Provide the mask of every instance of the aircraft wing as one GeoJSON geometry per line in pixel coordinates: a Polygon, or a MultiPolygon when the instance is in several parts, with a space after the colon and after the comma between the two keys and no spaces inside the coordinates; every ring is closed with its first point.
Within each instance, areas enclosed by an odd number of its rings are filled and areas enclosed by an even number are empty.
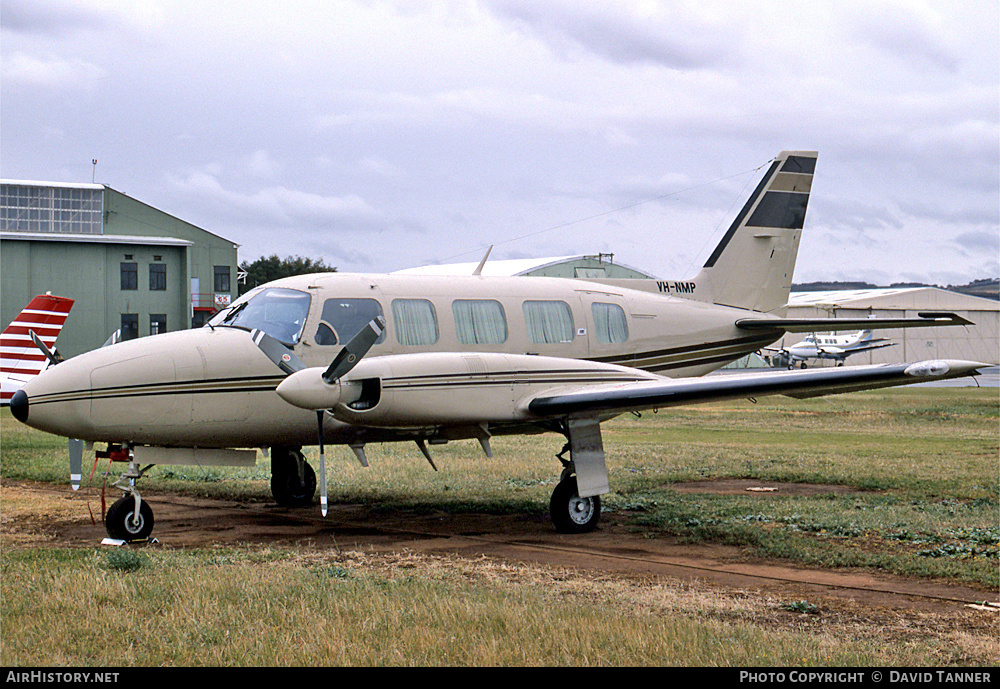
{"type": "Polygon", "coordinates": [[[737,320],[735,324],[738,328],[746,330],[781,330],[787,332],[805,332],[867,329],[967,325],[974,325],[974,323],[952,312],[918,312],[918,318],[822,318],[814,319],[762,318],[746,318],[737,320]]]}
{"type": "Polygon", "coordinates": [[[798,398],[805,398],[975,375],[988,364],[966,361],[938,360],[906,364],[889,364],[802,370],[718,374],[694,378],[651,380],[614,384],[601,384],[544,394],[534,398],[528,405],[529,412],[542,417],[620,413],[706,402],[780,394],[798,398]]]}
{"type": "Polygon", "coordinates": [[[865,345],[845,347],[843,353],[847,355],[863,352],[885,347],[894,346],[895,343],[885,340],[877,340],[866,342],[865,345]]]}

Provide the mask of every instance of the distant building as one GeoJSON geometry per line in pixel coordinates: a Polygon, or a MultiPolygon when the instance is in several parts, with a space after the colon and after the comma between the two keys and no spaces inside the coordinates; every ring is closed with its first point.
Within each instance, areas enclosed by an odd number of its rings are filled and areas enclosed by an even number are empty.
{"type": "MultiPolygon", "coordinates": [[[[900,329],[876,329],[876,336],[891,339],[896,345],[853,355],[847,359],[847,364],[882,363],[896,363],[932,359],[958,359],[994,363],[1000,360],[1000,305],[997,301],[933,287],[911,287],[907,288],[883,288],[813,292],[794,292],[790,295],[788,314],[789,318],[860,317],[916,317],[919,312],[949,311],[971,320],[975,325],[900,329]]],[[[801,340],[806,334],[789,334],[784,337],[784,345],[789,346],[801,340]]],[[[833,365],[832,361],[809,361],[810,366],[833,365]]]]}
{"type": "Polygon", "coordinates": [[[238,245],[101,184],[70,184],[0,179],[0,322],[6,326],[35,294],[48,292],[77,300],[57,344],[62,356],[71,356],[99,347],[119,328],[123,340],[202,325],[206,318],[236,295],[238,245]]]}

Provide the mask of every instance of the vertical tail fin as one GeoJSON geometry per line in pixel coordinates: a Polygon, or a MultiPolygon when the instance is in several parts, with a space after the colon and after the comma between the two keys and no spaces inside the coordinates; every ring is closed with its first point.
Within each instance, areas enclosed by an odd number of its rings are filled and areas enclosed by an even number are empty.
{"type": "Polygon", "coordinates": [[[787,303],[817,157],[817,152],[786,152],[779,154],[733,223],[693,282],[697,286],[694,298],[724,305],[764,312],[781,312],[787,303]]]}
{"type": "Polygon", "coordinates": [[[31,331],[50,349],[54,348],[56,340],[74,303],[73,299],[48,295],[37,295],[4,330],[0,336],[0,375],[4,379],[0,400],[1,404],[9,404],[13,392],[31,378],[37,375],[49,365],[48,357],[32,342],[31,331]]]}

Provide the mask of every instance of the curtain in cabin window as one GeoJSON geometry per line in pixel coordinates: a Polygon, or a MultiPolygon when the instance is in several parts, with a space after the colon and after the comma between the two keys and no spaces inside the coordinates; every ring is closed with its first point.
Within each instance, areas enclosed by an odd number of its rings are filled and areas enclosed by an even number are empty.
{"type": "Polygon", "coordinates": [[[629,336],[625,312],[620,306],[614,304],[594,302],[592,306],[592,310],[597,338],[599,342],[607,344],[627,342],[629,336]]]}
{"type": "Polygon", "coordinates": [[[456,331],[459,341],[464,344],[499,344],[505,342],[507,338],[507,327],[503,307],[499,302],[492,300],[455,300],[452,305],[455,322],[456,331]]]}
{"type": "Polygon", "coordinates": [[[397,341],[401,344],[409,346],[420,345],[430,345],[437,342],[439,334],[435,310],[430,301],[419,299],[397,299],[392,301],[392,307],[397,341]]]}
{"type": "Polygon", "coordinates": [[[528,337],[531,342],[548,344],[572,342],[574,335],[574,329],[571,309],[567,303],[560,301],[524,301],[523,306],[528,337]]]}

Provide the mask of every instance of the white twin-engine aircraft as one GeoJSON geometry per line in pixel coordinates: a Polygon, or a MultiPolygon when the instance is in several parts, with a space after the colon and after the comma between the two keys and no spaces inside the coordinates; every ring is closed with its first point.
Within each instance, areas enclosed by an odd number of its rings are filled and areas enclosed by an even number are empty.
{"type": "Polygon", "coordinates": [[[797,363],[801,368],[807,368],[807,361],[811,359],[827,359],[835,361],[837,366],[843,366],[847,358],[851,355],[895,345],[886,338],[873,338],[873,330],[860,330],[855,333],[846,335],[838,335],[832,333],[809,334],[799,342],[793,345],[776,349],[768,348],[763,349],[776,352],[774,359],[778,365],[794,368],[797,363]]]}
{"type": "Polygon", "coordinates": [[[488,457],[492,435],[555,432],[565,435],[562,478],[551,497],[551,517],[559,532],[590,532],[600,517],[600,495],[610,491],[600,423],[625,412],[717,400],[777,394],[805,397],[971,375],[984,364],[958,361],[702,376],[791,332],[970,323],[954,314],[928,313],[905,319],[804,320],[784,318],[817,153],[784,151],[777,158],[697,276],[680,284],[653,280],[603,281],[533,277],[484,277],[479,272],[465,277],[341,274],[315,274],[282,279],[252,290],[200,328],[118,343],[66,360],[26,384],[11,401],[13,415],[33,427],[70,438],[71,480],[78,487],[84,443],[108,443],[108,449],[97,454],[128,463],[117,484],[125,495],[108,510],[104,523],[112,538],[147,539],[153,527],[153,514],[134,483],[153,464],[254,464],[257,448],[271,448],[273,498],[282,505],[312,504],[318,477],[300,452],[303,446],[318,445],[320,504],[327,511],[324,444],[347,444],[364,466],[366,443],[411,440],[432,463],[427,446],[459,439],[477,439],[488,457]]]}

